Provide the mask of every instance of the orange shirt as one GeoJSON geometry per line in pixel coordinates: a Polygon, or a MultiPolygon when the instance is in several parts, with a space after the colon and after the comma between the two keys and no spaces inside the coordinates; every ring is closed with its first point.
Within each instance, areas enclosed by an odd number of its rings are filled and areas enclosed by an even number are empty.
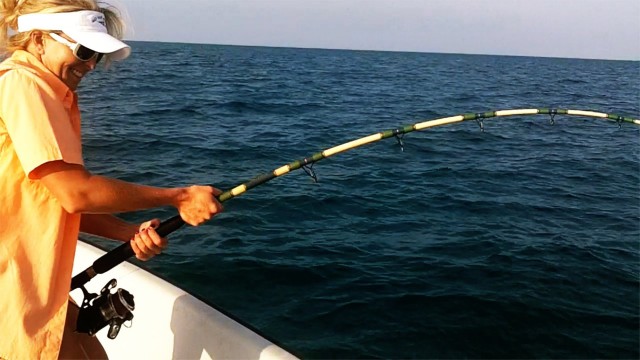
{"type": "Polygon", "coordinates": [[[34,56],[25,51],[18,50],[0,64],[0,357],[11,360],[34,359],[56,359],[60,348],[69,296],[72,268],[81,215],[67,213],[49,191],[32,174],[33,170],[44,163],[57,160],[83,165],[80,128],[80,115],[75,94],[34,56]]]}

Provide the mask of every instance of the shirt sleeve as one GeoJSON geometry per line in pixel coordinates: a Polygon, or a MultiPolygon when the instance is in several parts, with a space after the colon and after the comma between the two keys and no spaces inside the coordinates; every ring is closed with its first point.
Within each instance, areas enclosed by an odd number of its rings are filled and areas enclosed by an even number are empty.
{"type": "Polygon", "coordinates": [[[45,81],[34,74],[24,70],[10,70],[0,78],[0,117],[4,122],[18,157],[25,173],[30,177],[33,170],[39,166],[48,162],[59,160],[69,163],[83,165],[81,140],[80,135],[73,128],[68,111],[64,107],[63,102],[58,98],[53,90],[45,81]]]}

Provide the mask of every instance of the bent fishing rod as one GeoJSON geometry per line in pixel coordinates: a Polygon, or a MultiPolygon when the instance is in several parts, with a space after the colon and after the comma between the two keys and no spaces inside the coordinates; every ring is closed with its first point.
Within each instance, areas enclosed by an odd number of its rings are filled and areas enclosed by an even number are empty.
{"type": "MultiPolygon", "coordinates": [[[[402,138],[405,134],[412,132],[440,126],[468,121],[476,121],[480,127],[481,131],[485,131],[483,120],[496,117],[543,115],[550,115],[550,124],[555,124],[555,115],[565,115],[581,117],[600,118],[604,120],[616,122],[621,128],[623,122],[640,125],[640,120],[622,116],[592,111],[561,109],[539,108],[541,109],[522,109],[504,110],[476,113],[470,113],[424,121],[394,129],[372,134],[322,151],[280,167],[269,173],[265,173],[220,194],[216,199],[221,203],[238,196],[255,187],[263,184],[275,178],[301,168],[317,182],[317,178],[312,168],[313,164],[328,157],[384,139],[395,137],[403,147],[402,138]]],[[[91,280],[95,276],[106,272],[134,255],[134,252],[129,242],[125,242],[96,260],[90,267],[73,277],[70,290],[78,289],[91,280]]],[[[162,238],[182,227],[186,223],[177,215],[160,224],[156,230],[162,238]]]]}

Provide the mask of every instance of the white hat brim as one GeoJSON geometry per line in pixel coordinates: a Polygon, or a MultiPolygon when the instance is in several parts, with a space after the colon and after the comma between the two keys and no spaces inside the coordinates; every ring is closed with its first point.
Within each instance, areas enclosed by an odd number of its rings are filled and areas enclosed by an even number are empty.
{"type": "Polygon", "coordinates": [[[68,30],[64,32],[74,40],[84,46],[90,49],[100,53],[108,54],[111,59],[116,61],[125,59],[130,55],[131,51],[130,46],[106,33],[98,32],[93,32],[71,31],[68,30]]]}

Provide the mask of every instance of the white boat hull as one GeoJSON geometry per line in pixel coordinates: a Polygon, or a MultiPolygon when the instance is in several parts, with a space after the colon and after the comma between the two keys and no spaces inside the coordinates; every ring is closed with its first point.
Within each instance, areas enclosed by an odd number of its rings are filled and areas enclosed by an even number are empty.
{"type": "MultiPolygon", "coordinates": [[[[270,359],[297,359],[293,355],[258,334],[252,330],[174,285],[149,272],[125,261],[105,274],[97,276],[85,286],[90,293],[98,293],[109,280],[116,278],[119,288],[124,288],[133,294],[135,304],[134,317],[131,328],[123,326],[115,340],[107,338],[107,327],[98,332],[97,336],[105,349],[110,359],[270,359]]],[[[77,274],[93,264],[96,259],[105,254],[103,250],[82,241],[78,241],[73,274],[77,274]]],[[[83,295],[81,290],[75,290],[70,294],[77,303],[81,305],[83,295]]]]}

